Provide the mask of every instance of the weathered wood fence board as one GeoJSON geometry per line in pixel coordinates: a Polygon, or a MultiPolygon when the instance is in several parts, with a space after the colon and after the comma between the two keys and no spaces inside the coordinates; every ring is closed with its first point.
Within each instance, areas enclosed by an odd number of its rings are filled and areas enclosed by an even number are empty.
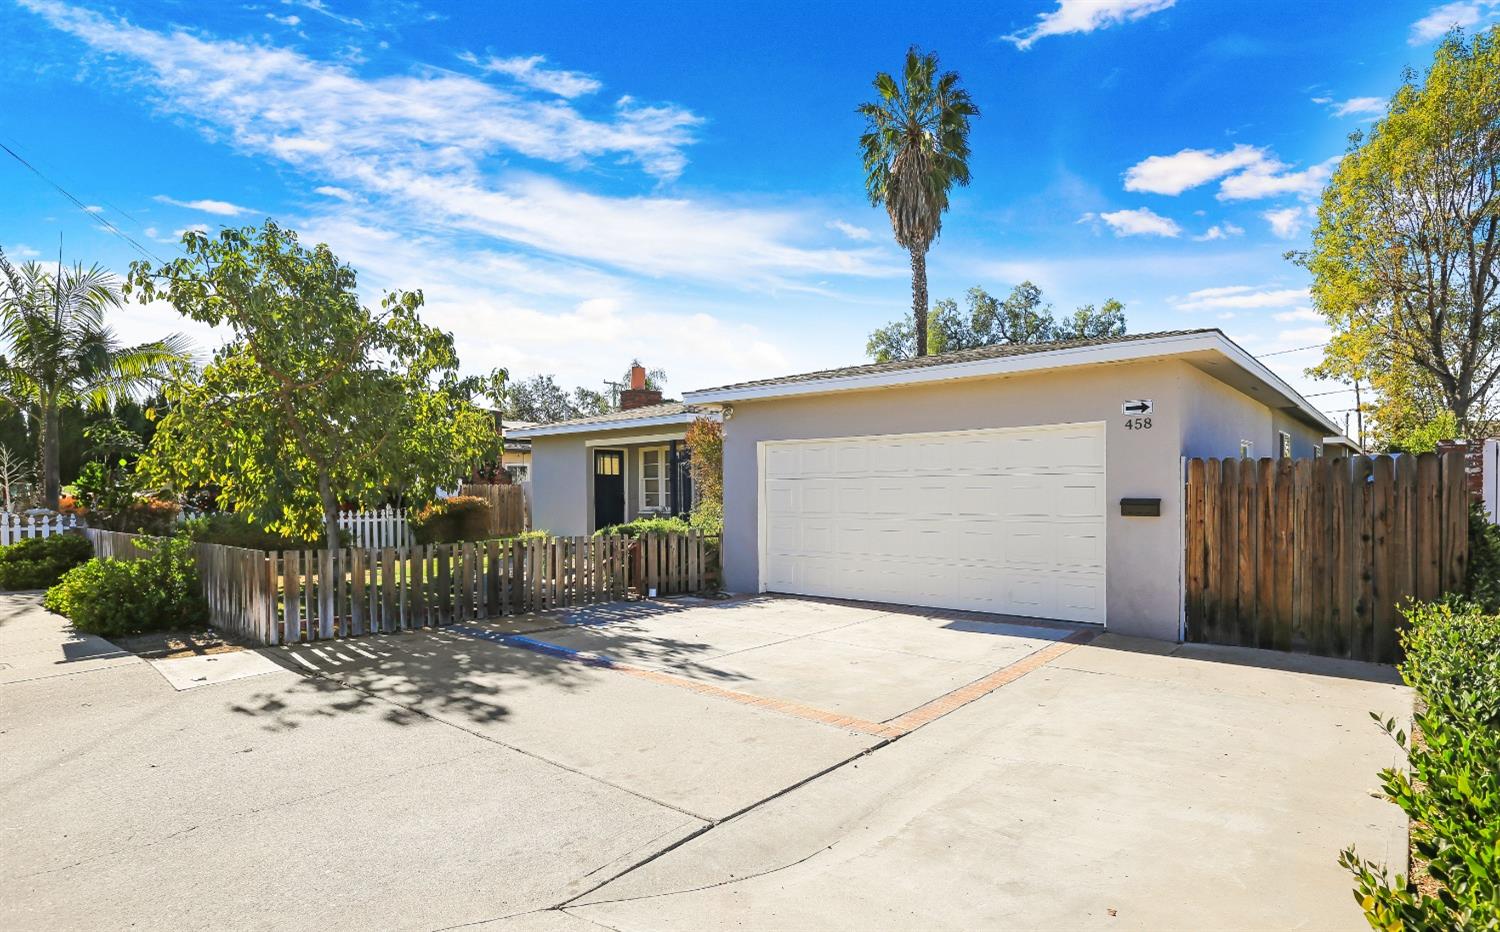
{"type": "Polygon", "coordinates": [[[523,486],[515,484],[463,483],[459,495],[481,497],[490,503],[490,524],[489,533],[496,538],[500,538],[518,535],[530,529],[529,519],[523,486]]]}
{"type": "MultiPolygon", "coordinates": [[[[648,586],[657,596],[701,591],[710,582],[704,568],[711,556],[710,541],[697,531],[687,534],[651,535],[636,541],[621,537],[500,540],[394,548],[267,552],[202,543],[193,544],[193,553],[213,626],[261,644],[299,642],[414,629],[551,608],[626,599],[631,586],[648,595],[642,553],[654,554],[648,586]]],[[[98,556],[136,560],[151,553],[151,539],[125,533],[87,530],[98,556]]]]}
{"type": "Polygon", "coordinates": [[[1188,460],[1186,471],[1184,598],[1188,640],[1309,652],[1320,655],[1389,662],[1399,659],[1400,606],[1409,599],[1429,600],[1462,588],[1467,568],[1469,506],[1462,453],[1291,460],[1188,460]]]}

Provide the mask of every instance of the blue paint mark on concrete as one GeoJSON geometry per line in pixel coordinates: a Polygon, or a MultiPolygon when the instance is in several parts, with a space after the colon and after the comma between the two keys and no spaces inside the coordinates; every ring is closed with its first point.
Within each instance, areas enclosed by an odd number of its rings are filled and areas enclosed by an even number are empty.
{"type": "Polygon", "coordinates": [[[580,651],[560,645],[517,634],[508,635],[480,628],[463,625],[452,625],[448,630],[473,638],[499,643],[595,666],[612,667],[616,665],[616,661],[605,655],[592,652],[580,651]]]}

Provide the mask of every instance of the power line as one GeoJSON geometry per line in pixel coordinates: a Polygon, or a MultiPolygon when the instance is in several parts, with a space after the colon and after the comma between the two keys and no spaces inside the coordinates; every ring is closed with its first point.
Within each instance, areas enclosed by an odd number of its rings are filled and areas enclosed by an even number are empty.
{"type": "Polygon", "coordinates": [[[1328,345],[1327,341],[1322,343],[1282,350],[1261,354],[1255,358],[1265,358],[1308,350],[1321,348],[1328,345]]]}
{"type": "Polygon", "coordinates": [[[87,216],[103,225],[105,229],[126,242],[144,257],[163,265],[167,262],[149,250],[132,237],[121,230],[111,221],[98,212],[89,209],[85,203],[48,176],[4,142],[0,142],[0,148],[23,166],[61,194],[87,216]]]}

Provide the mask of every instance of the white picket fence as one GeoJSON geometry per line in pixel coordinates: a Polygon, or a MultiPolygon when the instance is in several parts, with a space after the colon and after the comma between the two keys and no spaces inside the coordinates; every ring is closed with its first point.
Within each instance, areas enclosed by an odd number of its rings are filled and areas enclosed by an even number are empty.
{"type": "Polygon", "coordinates": [[[0,546],[8,545],[26,538],[47,537],[83,526],[74,515],[52,514],[19,514],[7,512],[0,512],[0,546]]]}
{"type": "Polygon", "coordinates": [[[384,509],[340,512],[339,527],[349,533],[351,546],[362,549],[404,548],[414,544],[415,540],[404,511],[387,505],[384,509]]]}

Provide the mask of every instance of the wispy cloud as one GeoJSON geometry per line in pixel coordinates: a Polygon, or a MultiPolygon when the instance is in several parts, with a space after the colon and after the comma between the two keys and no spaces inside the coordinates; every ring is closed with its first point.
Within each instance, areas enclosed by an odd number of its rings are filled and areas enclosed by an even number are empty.
{"type": "Polygon", "coordinates": [[[1172,7],[1177,0],[1059,0],[1057,9],[1039,14],[1036,24],[1003,37],[1020,49],[1027,49],[1041,38],[1067,34],[1088,33],[1122,23],[1134,21],[1172,7]]]}
{"type": "Polygon", "coordinates": [[[855,225],[840,219],[829,220],[826,226],[830,229],[835,230],[841,233],[850,240],[861,242],[870,241],[873,237],[873,232],[867,228],[855,225]]]}
{"type": "Polygon", "coordinates": [[[359,29],[367,28],[366,24],[358,18],[338,13],[323,0],[281,0],[284,5],[292,6],[316,13],[339,23],[359,29]]]}
{"type": "Polygon", "coordinates": [[[491,57],[482,60],[472,53],[463,53],[458,57],[487,73],[502,74],[510,77],[524,86],[569,99],[596,92],[602,88],[602,82],[590,75],[581,72],[543,67],[547,59],[541,55],[505,58],[491,57]]]}
{"type": "Polygon", "coordinates": [[[1265,211],[1261,215],[1267,222],[1272,234],[1282,239],[1294,239],[1301,233],[1307,213],[1300,207],[1290,207],[1265,211]]]}
{"type": "Polygon", "coordinates": [[[1216,224],[1208,228],[1203,234],[1193,237],[1194,241],[1213,241],[1226,239],[1230,237],[1243,235],[1244,229],[1232,223],[1225,222],[1220,224],[1216,224]]]}
{"type": "Polygon", "coordinates": [[[1080,222],[1101,221],[1109,227],[1117,237],[1140,236],[1178,237],[1181,232],[1180,226],[1171,219],[1157,214],[1145,207],[1093,214],[1089,213],[1080,218],[1080,222]]]}
{"type": "Polygon", "coordinates": [[[367,79],[343,65],[312,59],[297,51],[173,30],[161,33],[52,0],[19,0],[56,26],[126,66],[125,77],[146,88],[163,110],[196,120],[206,134],[256,156],[268,157],[319,182],[317,192],[340,200],[365,202],[388,225],[422,224],[458,237],[489,236],[522,253],[547,255],[645,277],[684,277],[723,285],[815,289],[830,276],[900,276],[901,268],[879,246],[826,246],[825,219],[800,209],[667,196],[658,190],[634,196],[596,194],[556,178],[494,165],[517,153],[567,173],[579,168],[620,173],[622,162],[639,166],[653,187],[683,171],[700,117],[672,104],[643,104],[626,95],[593,116],[553,97],[538,98],[473,77],[435,69],[367,79]]]}
{"type": "Polygon", "coordinates": [[[1500,0],[1456,0],[1433,8],[1424,16],[1412,24],[1408,39],[1409,44],[1418,45],[1439,38],[1456,25],[1468,30],[1500,14],[1500,0]]]}
{"type": "Polygon", "coordinates": [[[153,199],[158,202],[210,214],[229,217],[233,217],[255,212],[253,210],[226,201],[210,199],[180,200],[164,195],[157,195],[153,199]]]}
{"type": "Polygon", "coordinates": [[[1335,117],[1360,116],[1376,116],[1385,112],[1387,102],[1383,98],[1371,96],[1351,98],[1343,101],[1332,100],[1325,98],[1314,102],[1326,103],[1335,117]]]}
{"type": "Polygon", "coordinates": [[[1183,311],[1285,307],[1308,301],[1307,289],[1268,289],[1242,285],[1213,287],[1197,290],[1174,302],[1176,308],[1183,311]]]}
{"type": "Polygon", "coordinates": [[[1325,321],[1324,316],[1310,307],[1299,307],[1293,310],[1272,314],[1275,320],[1281,322],[1306,322],[1321,323],[1325,321]]]}

